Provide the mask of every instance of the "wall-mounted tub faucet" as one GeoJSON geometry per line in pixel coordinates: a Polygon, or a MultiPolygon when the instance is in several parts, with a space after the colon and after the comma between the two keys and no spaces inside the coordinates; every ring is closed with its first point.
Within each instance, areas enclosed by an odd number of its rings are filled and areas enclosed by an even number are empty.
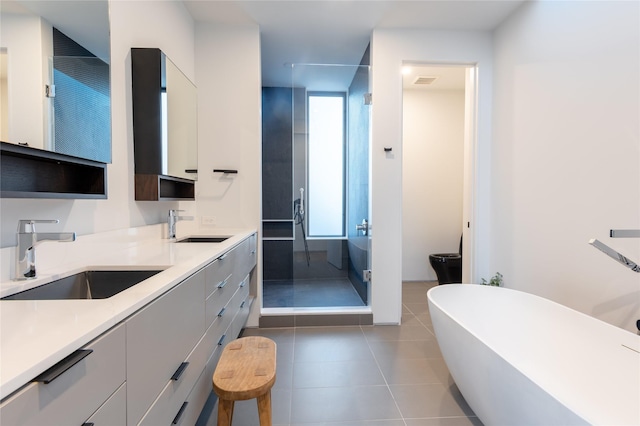
{"type": "MultiPolygon", "coordinates": [[[[640,273],[640,265],[639,265],[620,253],[596,239],[592,239],[588,242],[590,244],[615,260],[634,271],[640,273]]],[[[640,238],[640,230],[612,230],[610,232],[610,237],[615,238],[640,238]]]]}
{"type": "Polygon", "coordinates": [[[168,239],[176,239],[176,225],[179,220],[191,220],[195,219],[191,216],[179,216],[178,213],[179,212],[185,211],[183,210],[170,209],[168,216],[168,239]]]}
{"type": "Polygon", "coordinates": [[[32,279],[37,277],[36,265],[35,248],[41,241],[53,241],[68,242],[75,241],[76,237],[75,232],[68,232],[64,233],[56,232],[36,232],[35,227],[35,223],[59,223],[59,220],[19,220],[17,232],[16,260],[15,279],[17,280],[32,279]]]}

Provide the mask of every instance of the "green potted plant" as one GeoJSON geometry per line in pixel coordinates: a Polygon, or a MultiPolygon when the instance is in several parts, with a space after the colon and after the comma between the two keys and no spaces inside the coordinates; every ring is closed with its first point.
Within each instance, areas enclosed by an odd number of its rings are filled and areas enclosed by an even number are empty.
{"type": "Polygon", "coordinates": [[[497,271],[496,275],[491,278],[488,282],[483,278],[481,280],[481,284],[483,285],[496,286],[502,286],[503,282],[503,275],[497,271]]]}

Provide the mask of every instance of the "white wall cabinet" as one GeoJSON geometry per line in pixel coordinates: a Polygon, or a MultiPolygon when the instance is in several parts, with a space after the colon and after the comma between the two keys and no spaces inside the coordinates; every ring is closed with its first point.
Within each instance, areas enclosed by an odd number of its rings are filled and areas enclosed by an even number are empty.
{"type": "Polygon", "coordinates": [[[76,425],[91,424],[95,426],[180,424],[185,425],[194,424],[212,391],[212,375],[223,347],[230,341],[236,338],[246,323],[253,297],[250,293],[251,272],[256,264],[256,235],[254,234],[194,274],[83,348],[93,351],[49,384],[31,382],[0,403],[0,424],[15,425],[76,425]]]}

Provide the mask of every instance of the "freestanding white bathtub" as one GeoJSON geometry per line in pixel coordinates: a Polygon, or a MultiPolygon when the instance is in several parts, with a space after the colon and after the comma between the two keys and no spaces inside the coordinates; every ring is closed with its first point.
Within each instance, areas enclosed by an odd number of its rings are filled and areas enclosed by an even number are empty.
{"type": "Polygon", "coordinates": [[[640,336],[613,326],[549,300],[526,293],[499,287],[468,284],[448,284],[431,288],[428,293],[429,308],[436,336],[447,365],[455,382],[470,406],[485,425],[614,425],[640,425],[640,336]]]}

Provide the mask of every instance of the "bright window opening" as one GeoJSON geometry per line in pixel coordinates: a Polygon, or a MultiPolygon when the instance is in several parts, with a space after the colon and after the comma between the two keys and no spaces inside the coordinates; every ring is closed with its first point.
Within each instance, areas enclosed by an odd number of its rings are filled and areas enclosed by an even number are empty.
{"type": "Polygon", "coordinates": [[[345,207],[345,109],[346,105],[344,93],[311,93],[308,97],[308,213],[308,232],[310,237],[344,237],[345,207]]]}

